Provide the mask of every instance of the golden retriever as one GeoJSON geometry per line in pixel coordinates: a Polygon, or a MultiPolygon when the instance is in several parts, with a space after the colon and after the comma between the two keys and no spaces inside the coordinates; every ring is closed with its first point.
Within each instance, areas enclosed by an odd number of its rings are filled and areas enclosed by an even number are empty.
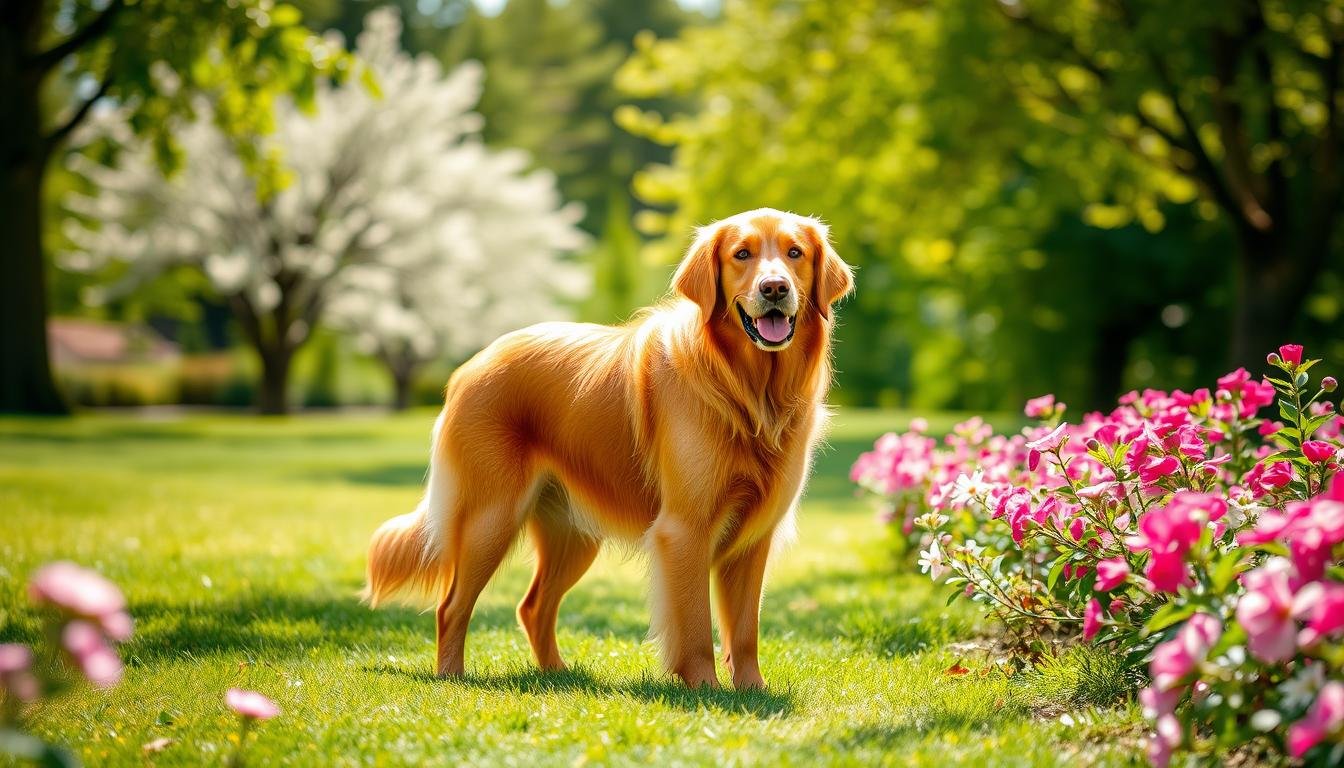
{"type": "Polygon", "coordinates": [[[505,335],[456,370],[446,386],[445,405],[434,426],[427,492],[416,511],[386,521],[371,538],[365,596],[373,605],[404,591],[437,598],[437,675],[462,675],[467,627],[478,597],[524,526],[536,547],[535,575],[517,613],[541,669],[564,668],[554,632],[562,598],[591,565],[604,538],[639,542],[652,560],[652,636],[659,640],[665,666],[690,686],[716,685],[709,587],[713,578],[726,665],[736,688],[764,686],[756,654],[765,564],[778,531],[788,532],[826,417],[823,401],[829,387],[832,305],[853,289],[852,269],[832,250],[825,225],[811,218],[760,208],[702,228],[673,277],[674,296],[620,326],[548,322],[505,335]]]}

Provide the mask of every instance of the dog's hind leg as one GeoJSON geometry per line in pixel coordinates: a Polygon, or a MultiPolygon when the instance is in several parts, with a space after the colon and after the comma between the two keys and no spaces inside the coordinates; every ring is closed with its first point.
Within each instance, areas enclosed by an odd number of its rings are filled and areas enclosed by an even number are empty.
{"type": "Polygon", "coordinates": [[[470,619],[478,597],[508,552],[521,526],[523,518],[535,495],[535,483],[507,483],[497,475],[490,478],[490,494],[484,499],[478,485],[476,493],[460,493],[453,518],[458,530],[451,540],[454,551],[451,583],[437,611],[437,673],[439,677],[461,676],[464,672],[465,641],[470,619]]]}
{"type": "Polygon", "coordinates": [[[529,590],[518,607],[518,618],[528,637],[539,667],[546,670],[565,669],[556,640],[556,625],[559,606],[565,595],[590,567],[600,549],[600,541],[576,527],[570,517],[568,502],[562,489],[552,483],[544,489],[526,524],[536,549],[536,567],[529,590]]]}

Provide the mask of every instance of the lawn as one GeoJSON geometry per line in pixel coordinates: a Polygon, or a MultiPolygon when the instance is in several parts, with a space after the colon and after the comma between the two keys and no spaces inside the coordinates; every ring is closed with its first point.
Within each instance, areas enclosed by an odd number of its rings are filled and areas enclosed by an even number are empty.
{"type": "Polygon", "coordinates": [[[800,541],[773,563],[763,619],[762,668],[770,686],[766,692],[688,691],[659,674],[647,630],[643,559],[625,549],[608,549],[562,607],[559,638],[570,672],[536,673],[512,611],[530,575],[527,551],[512,556],[479,601],[468,642],[465,680],[432,679],[433,617],[410,609],[369,610],[358,601],[367,537],[383,519],[413,508],[420,492],[432,412],[394,416],[304,416],[276,422],[232,415],[150,419],[95,414],[65,421],[0,419],[0,641],[33,641],[39,628],[23,594],[26,576],[42,562],[63,557],[97,569],[125,588],[137,624],[135,637],[121,649],[129,665],[123,684],[109,691],[82,690],[30,713],[29,724],[39,735],[68,744],[88,765],[216,765],[234,749],[235,722],[223,707],[223,690],[233,686],[259,690],[278,701],[283,714],[259,728],[248,747],[252,764],[349,765],[456,764],[859,765],[1128,765],[1137,759],[1138,714],[1132,706],[1063,713],[1074,691],[1069,664],[1047,675],[982,674],[988,664],[972,642],[990,630],[968,606],[944,606],[946,591],[896,567],[882,528],[845,479],[849,462],[883,430],[905,426],[909,413],[842,410],[800,516],[800,541]],[[165,750],[145,755],[141,746],[163,736],[173,741],[165,750]],[[946,674],[957,661],[973,671],[965,676],[946,674]]]}

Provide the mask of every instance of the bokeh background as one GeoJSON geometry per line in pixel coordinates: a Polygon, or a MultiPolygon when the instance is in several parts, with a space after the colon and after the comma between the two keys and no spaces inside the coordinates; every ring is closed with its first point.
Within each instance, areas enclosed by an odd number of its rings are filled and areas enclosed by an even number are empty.
{"type": "Polygon", "coordinates": [[[823,217],[859,279],[838,330],[836,403],[925,409],[1011,409],[1048,390],[1076,407],[1102,407],[1132,387],[1198,387],[1292,339],[1326,359],[1344,360],[1344,205],[1344,4],[1335,0],[1236,0],[1200,4],[1120,0],[724,0],[421,0],[373,1],[11,0],[0,11],[0,175],[0,410],[54,412],[70,407],[169,405],[298,408],[432,404],[450,370],[501,331],[548,318],[616,322],[659,296],[695,225],[761,205],[823,217]]]}

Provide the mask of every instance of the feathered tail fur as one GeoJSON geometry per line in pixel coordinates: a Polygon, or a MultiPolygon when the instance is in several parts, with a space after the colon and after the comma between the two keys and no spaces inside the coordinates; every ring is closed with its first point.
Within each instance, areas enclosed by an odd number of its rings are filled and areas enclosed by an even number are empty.
{"type": "MultiPolygon", "coordinates": [[[[392,599],[414,604],[441,598],[447,593],[452,581],[453,564],[448,554],[452,550],[446,538],[449,530],[448,519],[453,505],[450,475],[446,466],[439,466],[441,459],[436,444],[431,451],[431,467],[425,496],[414,511],[387,520],[374,533],[369,546],[365,588],[361,595],[373,608],[392,599]]],[[[434,442],[437,443],[443,416],[441,415],[434,428],[434,442]]]]}

